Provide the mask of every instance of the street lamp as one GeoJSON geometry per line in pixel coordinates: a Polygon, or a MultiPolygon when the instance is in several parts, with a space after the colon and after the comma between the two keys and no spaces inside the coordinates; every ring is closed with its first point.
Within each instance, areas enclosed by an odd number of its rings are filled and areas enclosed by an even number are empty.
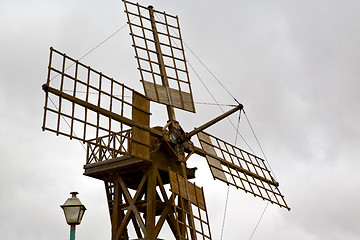
{"type": "Polygon", "coordinates": [[[68,198],[63,205],[59,206],[63,209],[65,217],[67,222],[70,226],[70,240],[75,240],[75,226],[80,224],[83,216],[86,209],[84,205],[81,202],[76,196],[79,192],[71,192],[70,194],[72,195],[71,198],[68,198]]]}

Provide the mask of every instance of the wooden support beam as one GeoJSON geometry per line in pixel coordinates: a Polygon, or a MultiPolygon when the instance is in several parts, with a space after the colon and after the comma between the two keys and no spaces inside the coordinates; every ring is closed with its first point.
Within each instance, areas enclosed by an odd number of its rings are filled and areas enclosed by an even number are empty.
{"type": "Polygon", "coordinates": [[[155,240],[156,238],[155,232],[156,210],[156,172],[154,171],[157,171],[155,167],[153,165],[149,170],[148,174],[147,187],[146,197],[147,201],[146,222],[146,232],[145,236],[147,240],[155,240]]]}
{"type": "Polygon", "coordinates": [[[239,105],[225,113],[208,122],[197,128],[196,128],[190,132],[185,134],[185,139],[189,139],[194,135],[202,131],[218,122],[223,119],[237,111],[243,109],[243,105],[241,104],[239,104],[239,105]]]}
{"type": "Polygon", "coordinates": [[[173,104],[173,100],[171,94],[168,80],[163,57],[162,53],[158,34],[155,21],[153,8],[154,7],[150,6],[148,7],[149,11],[150,19],[154,37],[156,50],[158,59],[161,76],[162,81],[162,85],[166,87],[167,96],[169,100],[169,105],[165,105],[167,106],[168,116],[170,121],[174,121],[176,120],[175,115],[173,104]]]}

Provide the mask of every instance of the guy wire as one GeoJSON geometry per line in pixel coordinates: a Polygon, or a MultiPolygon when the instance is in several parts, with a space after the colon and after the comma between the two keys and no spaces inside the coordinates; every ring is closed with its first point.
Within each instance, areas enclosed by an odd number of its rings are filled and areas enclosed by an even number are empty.
{"type": "MultiPolygon", "coordinates": [[[[128,23],[126,23],[123,25],[113,33],[98,44],[89,51],[86,53],[81,57],[77,60],[79,61],[86,57],[87,56],[95,50],[102,45],[119,32],[124,28],[126,27],[128,23]]],[[[59,76],[61,74],[57,74],[48,81],[52,81],[55,78],[59,76]]],[[[72,67],[75,63],[73,63],[64,70],[67,70],[72,67]]],[[[135,17],[131,19],[130,22],[134,20],[137,17],[135,17]]],[[[143,11],[145,11],[144,9],[143,11]]]]}
{"type": "MultiPolygon", "coordinates": [[[[67,120],[66,120],[64,116],[59,113],[66,124],[71,130],[71,127],[67,120]]],[[[49,99],[57,111],[59,112],[59,110],[49,95],[48,97],[49,99]]],[[[86,152],[87,150],[82,142],[83,141],[78,140],[81,145],[86,152]]],[[[77,136],[75,132],[73,131],[74,136],[77,138],[77,136]]]]}
{"type": "Polygon", "coordinates": [[[263,155],[265,160],[266,160],[267,164],[269,167],[274,176],[275,180],[278,181],[273,170],[272,169],[266,156],[261,145],[253,128],[250,122],[246,113],[245,114],[245,110],[243,110],[244,112],[244,114],[251,130],[261,151],[263,155]]]}
{"type": "MultiPolygon", "coordinates": [[[[229,195],[230,185],[228,185],[227,192],[226,200],[225,205],[223,220],[221,232],[221,235],[220,240],[224,239],[223,238],[223,234],[225,225],[225,222],[227,210],[229,195]]],[[[239,114],[237,128],[237,133],[239,128],[241,116],[241,111],[239,111],[239,114]]],[[[238,134],[235,134],[235,142],[234,144],[236,147],[237,141],[238,134]]]]}

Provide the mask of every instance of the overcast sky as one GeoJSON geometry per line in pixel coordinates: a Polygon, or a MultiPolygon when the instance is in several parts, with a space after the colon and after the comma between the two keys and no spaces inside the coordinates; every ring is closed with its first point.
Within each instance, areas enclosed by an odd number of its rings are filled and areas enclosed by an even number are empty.
{"type": "MultiPolygon", "coordinates": [[[[146,6],[151,4],[158,10],[179,16],[184,41],[238,101],[242,102],[252,125],[280,185],[280,189],[292,211],[288,211],[275,205],[269,205],[252,239],[329,239],[360,239],[360,173],[360,106],[360,2],[356,0],[297,0],[185,1],[146,0],[138,2],[146,6]]],[[[119,0],[104,1],[96,0],[46,0],[1,0],[0,5],[0,141],[1,163],[0,186],[0,233],[2,239],[18,239],[31,240],[52,239],[68,239],[69,230],[60,207],[73,190],[80,192],[79,197],[88,209],[81,224],[77,229],[77,239],[110,239],[110,224],[103,182],[82,175],[86,154],[80,143],[41,130],[44,96],[41,86],[46,81],[49,47],[53,47],[76,59],[80,58],[126,23],[123,3],[119,0]]],[[[81,61],[141,92],[142,91],[127,26],[81,61]]],[[[264,201],[240,190],[230,188],[223,240],[249,239],[266,205],[264,201]]],[[[204,186],[213,239],[220,239],[227,189],[226,185],[212,178],[205,159],[192,156],[188,165],[198,167],[196,185],[204,186]]],[[[201,65],[189,49],[185,49],[186,56],[219,103],[234,104],[232,98],[201,65]]],[[[198,104],[196,115],[177,111],[177,117],[186,132],[221,113],[219,107],[198,104]]],[[[195,102],[214,102],[192,70],[190,74],[195,102]]],[[[236,134],[227,120],[208,130],[213,134],[234,144],[236,134]]],[[[241,118],[240,130],[257,154],[261,154],[245,118],[241,118]]],[[[165,125],[165,108],[152,105],[151,125],[165,125]]],[[[243,147],[244,143],[238,140],[238,146],[243,147]]],[[[236,123],[236,115],[231,119],[236,123]]]]}

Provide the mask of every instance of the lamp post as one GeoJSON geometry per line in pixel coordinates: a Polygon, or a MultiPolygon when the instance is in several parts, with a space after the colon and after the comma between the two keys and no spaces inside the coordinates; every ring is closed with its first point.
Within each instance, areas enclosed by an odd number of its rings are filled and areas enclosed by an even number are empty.
{"type": "Polygon", "coordinates": [[[72,195],[71,198],[68,198],[63,205],[59,206],[63,209],[65,217],[67,222],[70,226],[70,240],[75,240],[75,227],[80,224],[83,216],[86,209],[84,205],[81,202],[76,196],[79,192],[71,192],[70,194],[72,195]]]}

